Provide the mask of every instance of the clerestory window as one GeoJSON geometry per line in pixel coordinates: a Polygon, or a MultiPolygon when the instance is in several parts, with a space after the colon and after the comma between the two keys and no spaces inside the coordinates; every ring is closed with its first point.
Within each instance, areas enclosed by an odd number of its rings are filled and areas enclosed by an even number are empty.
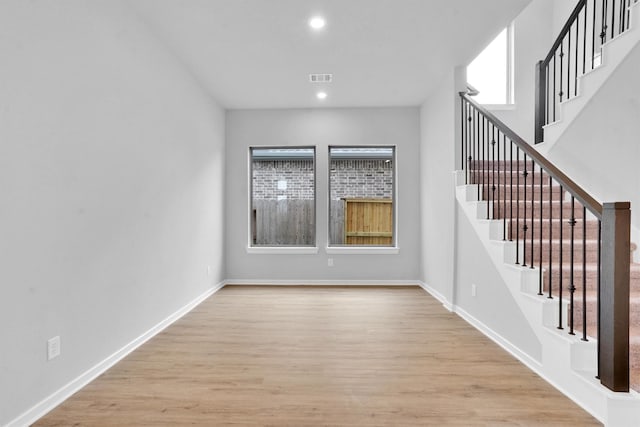
{"type": "Polygon", "coordinates": [[[500,33],[467,67],[467,83],[479,93],[474,97],[479,103],[487,105],[508,105],[514,103],[514,62],[513,45],[514,27],[512,23],[500,33]]]}

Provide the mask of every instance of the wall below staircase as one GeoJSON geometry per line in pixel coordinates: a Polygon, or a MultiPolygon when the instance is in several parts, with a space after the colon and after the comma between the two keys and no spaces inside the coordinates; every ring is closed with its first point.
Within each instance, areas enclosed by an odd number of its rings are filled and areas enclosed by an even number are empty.
{"type": "Polygon", "coordinates": [[[468,220],[460,210],[455,198],[455,183],[452,171],[460,167],[458,125],[459,97],[457,93],[464,88],[466,77],[463,67],[459,67],[441,81],[440,89],[433,93],[421,108],[420,180],[421,184],[422,240],[422,266],[421,277],[430,291],[440,298],[447,307],[455,311],[484,332],[504,345],[512,351],[529,360],[538,360],[542,354],[538,340],[489,257],[468,220]],[[477,284],[477,297],[471,297],[471,283],[477,284]]]}
{"type": "Polygon", "coordinates": [[[542,354],[541,344],[529,324],[507,287],[519,285],[505,283],[468,219],[458,204],[456,216],[456,257],[455,261],[456,271],[455,293],[456,297],[456,310],[467,319],[472,316],[475,326],[480,328],[484,333],[494,338],[498,337],[508,342],[507,348],[514,353],[524,354],[526,358],[540,361],[542,354]],[[475,297],[472,293],[473,284],[476,288],[475,297]]]}

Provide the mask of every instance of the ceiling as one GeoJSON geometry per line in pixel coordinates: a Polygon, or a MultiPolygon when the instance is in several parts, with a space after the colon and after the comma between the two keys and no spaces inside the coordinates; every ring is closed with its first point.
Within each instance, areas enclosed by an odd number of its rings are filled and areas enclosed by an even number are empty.
{"type": "Polygon", "coordinates": [[[157,37],[189,70],[223,107],[231,109],[401,106],[419,106],[453,66],[467,64],[507,25],[530,0],[135,0],[133,4],[139,15],[157,37]],[[309,73],[333,73],[333,84],[309,83],[309,73]],[[315,15],[324,15],[328,25],[321,31],[312,31],[308,25],[309,18],[315,15]],[[327,100],[319,101],[314,94],[321,88],[328,94],[327,100]]]}

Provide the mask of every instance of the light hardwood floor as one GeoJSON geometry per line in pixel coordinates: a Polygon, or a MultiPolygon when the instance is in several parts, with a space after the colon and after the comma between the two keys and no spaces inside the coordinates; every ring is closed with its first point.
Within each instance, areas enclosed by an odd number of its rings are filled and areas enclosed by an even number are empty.
{"type": "Polygon", "coordinates": [[[597,421],[456,315],[447,312],[442,305],[418,287],[277,287],[227,286],[40,420],[38,426],[84,425],[89,426],[176,426],[180,425],[235,426],[506,426],[576,426],[599,425],[597,421]]]}

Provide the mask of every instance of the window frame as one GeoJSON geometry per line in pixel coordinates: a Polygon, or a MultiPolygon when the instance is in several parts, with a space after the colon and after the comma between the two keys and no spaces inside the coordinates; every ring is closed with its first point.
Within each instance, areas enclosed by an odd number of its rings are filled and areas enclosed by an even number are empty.
{"type": "MultiPolygon", "coordinates": [[[[493,110],[509,110],[514,109],[516,105],[515,96],[515,39],[514,35],[515,31],[515,22],[512,22],[504,28],[502,31],[506,30],[506,103],[481,103],[485,108],[493,110]]],[[[482,54],[487,47],[496,39],[494,38],[483,50],[480,54],[478,54],[466,67],[466,71],[477,57],[482,54]]],[[[468,81],[468,74],[467,76],[467,85],[471,86],[471,82],[468,81]]]]}
{"type": "Polygon", "coordinates": [[[248,147],[248,198],[247,221],[247,245],[246,249],[248,253],[257,254],[318,254],[317,218],[318,201],[317,192],[317,146],[313,145],[277,146],[253,145],[248,147]],[[253,169],[254,157],[254,150],[306,150],[312,150],[313,170],[313,225],[314,243],[310,245],[254,245],[253,240],[254,224],[253,220],[254,200],[253,169]]]}
{"type": "Polygon", "coordinates": [[[399,253],[398,238],[398,199],[397,144],[377,144],[357,145],[349,144],[341,145],[335,144],[327,146],[327,231],[326,240],[327,244],[325,249],[327,254],[395,254],[399,253]],[[391,245],[354,245],[332,244],[330,239],[331,233],[331,161],[332,161],[331,150],[336,148],[342,149],[347,148],[392,148],[392,154],[392,241],[391,245]]]}

